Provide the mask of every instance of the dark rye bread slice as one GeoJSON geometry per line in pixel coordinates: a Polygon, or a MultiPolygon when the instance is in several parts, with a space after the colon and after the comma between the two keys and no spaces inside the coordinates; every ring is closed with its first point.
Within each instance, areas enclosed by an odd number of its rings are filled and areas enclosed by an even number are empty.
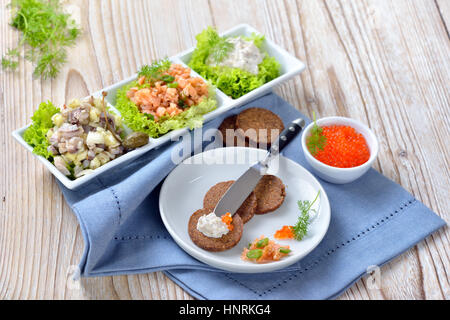
{"type": "MultiPolygon", "coordinates": [[[[219,201],[225,193],[231,186],[234,182],[232,179],[231,181],[221,182],[211,187],[205,195],[203,202],[203,207],[211,212],[213,211],[219,201]]],[[[244,223],[248,222],[254,216],[256,209],[257,201],[254,192],[252,192],[237,211],[236,214],[240,216],[243,222],[244,223]]]]}
{"type": "Polygon", "coordinates": [[[284,183],[278,177],[271,175],[265,175],[259,182],[255,188],[254,191],[257,201],[256,211],[255,214],[263,214],[268,213],[274,211],[280,207],[283,203],[286,195],[284,183]]]}
{"type": "Polygon", "coordinates": [[[239,146],[243,146],[248,147],[249,145],[248,141],[247,141],[240,136],[235,134],[235,132],[236,114],[225,119],[219,127],[218,130],[221,132],[224,146],[226,147],[239,146]],[[233,131],[231,135],[227,135],[227,130],[233,131]]]}
{"type": "Polygon", "coordinates": [[[237,245],[241,238],[243,233],[243,223],[239,215],[234,215],[233,218],[232,224],[234,228],[228,234],[224,235],[220,238],[212,238],[205,236],[202,232],[198,231],[197,226],[198,221],[201,216],[210,214],[210,210],[206,209],[201,209],[193,213],[189,220],[188,227],[188,232],[191,239],[197,246],[205,250],[213,252],[218,252],[227,250],[232,248],[237,245]]]}
{"type": "Polygon", "coordinates": [[[259,108],[250,108],[237,115],[236,119],[235,128],[237,129],[237,133],[252,144],[270,146],[278,136],[284,129],[284,125],[281,119],[275,114],[267,109],[259,108]],[[260,131],[265,129],[265,133],[260,131]]]}

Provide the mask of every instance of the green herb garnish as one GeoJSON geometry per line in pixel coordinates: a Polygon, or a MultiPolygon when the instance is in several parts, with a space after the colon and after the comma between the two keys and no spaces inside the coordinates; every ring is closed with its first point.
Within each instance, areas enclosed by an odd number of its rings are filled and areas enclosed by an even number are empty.
{"type": "Polygon", "coordinates": [[[253,259],[259,259],[263,254],[263,250],[259,249],[256,249],[248,251],[246,255],[248,257],[246,258],[253,259]]]}
{"type": "Polygon", "coordinates": [[[311,130],[311,134],[307,139],[307,145],[308,149],[313,156],[315,156],[319,151],[320,150],[324,150],[324,148],[326,144],[326,138],[323,134],[323,128],[317,125],[315,112],[314,114],[313,112],[314,121],[314,125],[311,130]]]}
{"type": "Polygon", "coordinates": [[[227,38],[217,37],[218,38],[210,39],[211,43],[210,43],[212,47],[210,51],[210,55],[212,59],[216,62],[222,62],[224,58],[228,56],[229,53],[234,47],[233,43],[229,42],[227,38]]]}
{"type": "Polygon", "coordinates": [[[151,114],[147,113],[143,113],[143,114],[146,118],[150,120],[154,120],[154,116],[151,114]]]}
{"type": "Polygon", "coordinates": [[[279,250],[279,252],[285,254],[289,254],[292,250],[289,249],[284,247],[280,247],[279,250]]]}
{"type": "Polygon", "coordinates": [[[155,61],[152,65],[146,65],[142,66],[138,73],[139,78],[140,77],[144,76],[149,80],[160,80],[164,77],[163,72],[167,71],[170,68],[171,64],[170,60],[166,59],[162,59],[164,60],[155,61]]]}
{"type": "Polygon", "coordinates": [[[168,83],[172,83],[175,79],[176,78],[170,75],[162,75],[160,79],[165,82],[168,83]]]}
{"type": "Polygon", "coordinates": [[[69,14],[64,13],[62,6],[59,0],[12,0],[9,6],[12,11],[12,15],[11,26],[15,28],[22,33],[22,35],[17,48],[9,50],[3,58],[1,64],[4,69],[12,70],[16,70],[19,64],[20,52],[19,48],[25,46],[24,58],[35,64],[34,76],[38,77],[42,75],[43,79],[56,77],[67,58],[67,47],[74,44],[81,31],[69,14]]]}
{"type": "Polygon", "coordinates": [[[265,238],[260,240],[256,243],[256,247],[259,248],[263,248],[268,245],[269,241],[269,239],[267,238],[265,238]]]}
{"type": "Polygon", "coordinates": [[[186,107],[190,107],[185,103],[185,101],[180,99],[178,103],[178,106],[183,109],[188,108],[186,107]]]}
{"type": "Polygon", "coordinates": [[[172,88],[178,88],[178,84],[179,85],[177,82],[174,82],[167,84],[167,87],[172,88]]]}
{"type": "Polygon", "coordinates": [[[316,197],[312,202],[308,200],[300,201],[298,201],[298,205],[299,209],[301,212],[300,216],[298,218],[297,223],[293,226],[294,236],[296,240],[301,241],[307,233],[309,224],[310,222],[310,217],[309,212],[311,211],[315,212],[315,209],[311,209],[314,204],[318,199],[320,194],[320,189],[319,191],[316,196],[316,197]]]}
{"type": "Polygon", "coordinates": [[[17,48],[15,49],[9,49],[5,56],[3,57],[1,62],[3,70],[4,69],[16,70],[19,64],[20,63],[16,60],[20,57],[20,54],[17,48]]]}

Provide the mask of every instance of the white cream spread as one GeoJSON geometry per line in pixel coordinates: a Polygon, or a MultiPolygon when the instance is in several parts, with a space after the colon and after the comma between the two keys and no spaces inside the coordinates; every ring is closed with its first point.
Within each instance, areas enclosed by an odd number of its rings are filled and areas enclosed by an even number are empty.
{"type": "Polygon", "coordinates": [[[223,222],[221,218],[217,217],[214,212],[200,217],[197,223],[197,230],[204,234],[205,236],[213,238],[220,238],[224,235],[228,234],[229,230],[227,225],[223,222]]]}
{"type": "Polygon", "coordinates": [[[249,72],[253,74],[258,74],[259,71],[258,66],[263,60],[264,56],[252,41],[247,41],[239,37],[234,38],[229,38],[226,40],[233,44],[233,48],[223,60],[217,63],[209,56],[207,63],[214,66],[224,66],[234,68],[238,68],[249,72]]]}

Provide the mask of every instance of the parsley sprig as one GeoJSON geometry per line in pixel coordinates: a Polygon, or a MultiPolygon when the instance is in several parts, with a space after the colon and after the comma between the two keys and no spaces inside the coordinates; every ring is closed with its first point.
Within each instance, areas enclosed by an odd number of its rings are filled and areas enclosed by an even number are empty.
{"type": "Polygon", "coordinates": [[[296,224],[293,226],[294,236],[296,240],[300,241],[306,236],[310,222],[310,212],[316,212],[316,209],[311,209],[312,207],[318,199],[320,194],[320,189],[315,198],[312,202],[308,200],[298,201],[298,207],[301,212],[296,224]]]}
{"type": "Polygon", "coordinates": [[[307,145],[308,149],[313,156],[315,156],[319,151],[320,150],[324,150],[324,148],[326,144],[326,138],[323,134],[323,128],[317,125],[315,112],[314,114],[313,112],[314,122],[314,126],[312,127],[310,136],[307,139],[307,145]]]}
{"type": "Polygon", "coordinates": [[[2,58],[1,64],[4,69],[11,70],[16,70],[19,64],[20,55],[20,48],[24,45],[24,58],[34,63],[35,67],[33,75],[37,77],[49,78],[53,78],[57,76],[62,66],[67,61],[67,47],[74,44],[81,31],[69,14],[64,13],[63,8],[59,0],[12,0],[9,6],[12,11],[12,15],[11,26],[21,32],[21,37],[17,48],[11,49],[2,58]]]}

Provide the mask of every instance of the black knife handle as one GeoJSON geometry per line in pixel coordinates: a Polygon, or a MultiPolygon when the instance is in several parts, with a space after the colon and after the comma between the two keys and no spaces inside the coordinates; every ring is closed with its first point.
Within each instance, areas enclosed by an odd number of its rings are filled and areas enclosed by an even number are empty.
{"type": "Polygon", "coordinates": [[[298,118],[290,123],[285,129],[279,136],[277,140],[271,146],[271,148],[269,152],[272,156],[277,154],[281,152],[297,135],[301,133],[304,128],[306,123],[305,122],[302,118],[298,118]]]}

